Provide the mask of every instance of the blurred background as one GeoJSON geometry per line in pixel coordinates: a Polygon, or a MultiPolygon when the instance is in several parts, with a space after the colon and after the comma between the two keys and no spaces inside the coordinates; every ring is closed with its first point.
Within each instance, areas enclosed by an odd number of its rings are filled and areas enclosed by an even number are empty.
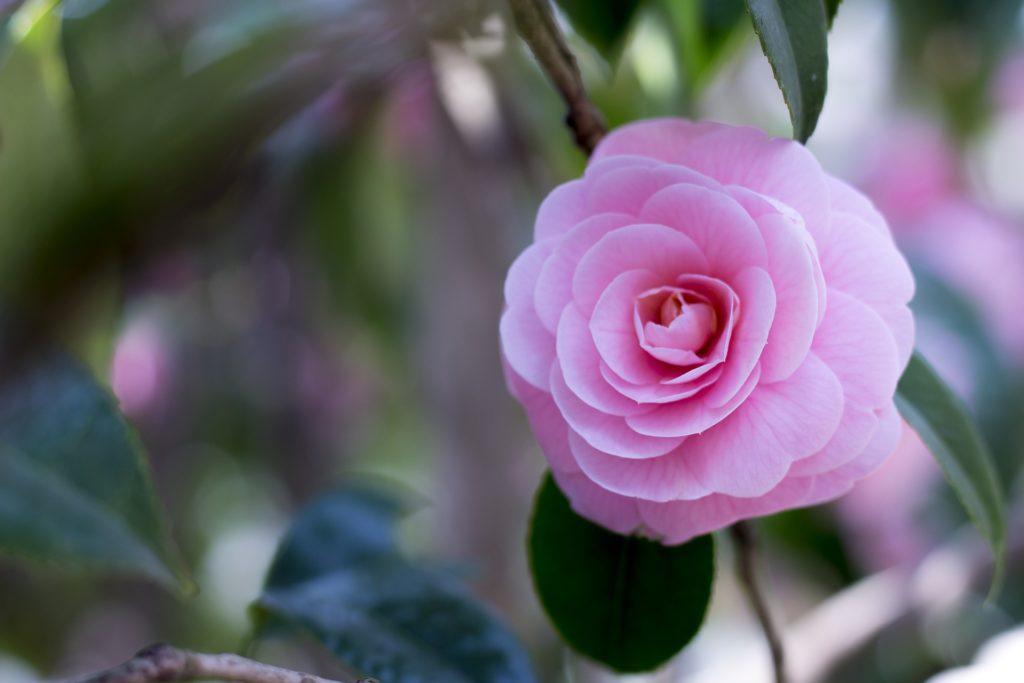
{"type": "MultiPolygon", "coordinates": [[[[89,578],[0,560],[0,682],[16,683],[105,669],[155,640],[208,651],[235,650],[248,640],[248,613],[281,535],[298,507],[332,483],[363,475],[395,481],[429,502],[400,527],[403,545],[414,556],[463,566],[473,590],[525,641],[541,680],[605,680],[609,677],[562,651],[532,592],[522,539],[544,460],[502,378],[496,339],[505,270],[529,240],[536,206],[551,187],[580,173],[586,161],[562,125],[563,106],[510,28],[506,9],[498,0],[29,0],[0,0],[0,358],[6,370],[52,342],[69,348],[108,383],[150,454],[159,494],[201,593],[187,600],[137,580],[89,578]]],[[[776,610],[786,624],[793,669],[805,680],[912,683],[972,661],[982,643],[1024,621],[1024,505],[1019,475],[1024,449],[1024,27],[1020,0],[846,0],[830,35],[829,93],[811,147],[827,169],[863,188],[886,214],[917,275],[919,345],[975,413],[998,461],[1011,509],[1010,570],[999,600],[985,604],[990,573],[985,546],[971,531],[931,457],[911,432],[881,471],[836,504],[774,516],[762,524],[776,610]]],[[[646,116],[679,115],[755,125],[788,136],[789,116],[739,0],[652,0],[639,12],[614,70],[580,38],[569,35],[593,97],[612,126],[646,116]]],[[[733,582],[725,542],[708,625],[678,661],[650,681],[768,681],[767,650],[733,582]]],[[[317,651],[267,645],[261,657],[316,667],[317,651]]]]}

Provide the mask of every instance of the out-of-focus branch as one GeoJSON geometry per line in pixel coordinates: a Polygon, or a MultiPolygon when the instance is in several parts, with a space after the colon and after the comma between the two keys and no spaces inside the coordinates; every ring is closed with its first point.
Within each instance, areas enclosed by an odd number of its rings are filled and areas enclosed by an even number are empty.
{"type": "Polygon", "coordinates": [[[566,122],[574,134],[576,143],[588,156],[606,132],[602,117],[586,93],[575,57],[569,49],[555,19],[549,0],[509,0],[517,31],[530,48],[541,67],[561,95],[568,108],[566,122]]]}
{"type": "MultiPolygon", "coordinates": [[[[62,683],[166,683],[213,679],[238,683],[345,683],[258,662],[233,654],[207,654],[178,649],[168,645],[160,644],[143,649],[131,659],[109,670],[70,680],[62,683]]],[[[375,679],[359,679],[354,683],[376,683],[375,679]]]]}
{"type": "Polygon", "coordinates": [[[776,683],[787,683],[785,664],[785,656],[781,636],[773,620],[758,581],[756,561],[757,546],[753,529],[748,522],[741,521],[734,524],[730,529],[734,542],[736,552],[737,570],[740,580],[758,620],[769,646],[776,683]]]}

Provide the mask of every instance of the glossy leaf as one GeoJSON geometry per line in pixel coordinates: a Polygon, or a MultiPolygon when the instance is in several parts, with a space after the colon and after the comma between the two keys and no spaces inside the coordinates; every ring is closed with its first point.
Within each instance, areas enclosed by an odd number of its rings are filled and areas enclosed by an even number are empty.
{"type": "Polygon", "coordinates": [[[0,395],[0,552],[21,558],[93,571],[143,575],[170,586],[190,587],[173,548],[150,481],[148,467],[136,438],[118,411],[113,398],[93,380],[87,372],[70,361],[61,358],[41,364],[20,377],[8,379],[0,395]]]}
{"type": "Polygon", "coordinates": [[[409,507],[382,490],[351,486],[323,495],[302,511],[282,544],[270,571],[266,588],[255,609],[257,617],[280,627],[310,632],[342,661],[366,675],[391,683],[431,683],[442,680],[457,683],[530,683],[535,680],[527,657],[513,635],[450,574],[408,562],[397,550],[394,525],[409,507]]]}
{"type": "Polygon", "coordinates": [[[568,18],[577,32],[594,47],[611,63],[616,62],[624,46],[634,18],[641,5],[641,0],[555,0],[558,6],[568,18]]]}
{"type": "Polygon", "coordinates": [[[972,521],[991,547],[995,558],[995,571],[994,590],[999,585],[1004,562],[1005,546],[1005,529],[1003,496],[991,455],[963,405],[924,359],[916,351],[898,385],[896,403],[905,420],[914,428],[939,462],[946,478],[960,499],[972,521]]]}
{"type": "Polygon", "coordinates": [[[745,0],[763,50],[769,61],[790,113],[794,138],[805,143],[814,130],[823,105],[827,87],[828,56],[827,51],[827,23],[825,6],[821,0],[745,0]]]}
{"type": "Polygon", "coordinates": [[[578,516],[549,474],[542,485],[535,504],[529,542],[530,565],[535,587],[548,616],[565,641],[575,650],[621,673],[653,670],[679,652],[699,631],[710,600],[715,570],[712,536],[703,536],[683,545],[669,546],[638,537],[617,535],[578,516]]]}

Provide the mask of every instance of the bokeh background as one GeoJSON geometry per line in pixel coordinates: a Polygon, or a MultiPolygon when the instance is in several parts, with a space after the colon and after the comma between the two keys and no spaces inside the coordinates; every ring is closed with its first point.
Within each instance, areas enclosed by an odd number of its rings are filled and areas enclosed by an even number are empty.
{"type": "MultiPolygon", "coordinates": [[[[585,162],[562,124],[562,105],[514,34],[502,3],[490,0],[142,0],[0,1],[0,359],[19,364],[56,338],[110,384],[150,454],[161,499],[201,593],[187,600],[137,580],[88,577],[0,560],[0,682],[19,683],[104,669],[155,640],[208,651],[237,649],[248,641],[248,606],[294,511],[333,482],[368,476],[395,482],[427,503],[400,528],[412,555],[463,567],[474,591],[506,620],[528,647],[542,680],[604,681],[609,677],[563,651],[532,594],[523,543],[532,498],[544,461],[502,379],[497,340],[504,272],[529,239],[534,210],[548,189],[580,172],[585,162]]],[[[776,609],[787,626],[791,662],[804,681],[917,683],[946,668],[969,665],[982,643],[1024,621],[1024,520],[1019,472],[1024,452],[1024,22],[1020,0],[846,0],[830,36],[829,94],[811,147],[826,168],[863,188],[886,214],[917,275],[919,346],[969,405],[994,450],[1011,507],[1010,569],[1001,597],[987,604],[988,552],[971,530],[927,451],[911,432],[882,470],[836,504],[775,516],[761,524],[776,609]]],[[[788,136],[789,116],[739,0],[650,1],[636,21],[616,69],[570,34],[592,96],[612,126],[651,115],[679,115],[755,125],[788,136]]],[[[731,578],[728,544],[723,542],[718,585],[707,626],[681,658],[652,681],[767,681],[767,650],[731,578]]],[[[272,643],[256,649],[262,658],[316,668],[324,659],[312,644],[272,643]]]]}

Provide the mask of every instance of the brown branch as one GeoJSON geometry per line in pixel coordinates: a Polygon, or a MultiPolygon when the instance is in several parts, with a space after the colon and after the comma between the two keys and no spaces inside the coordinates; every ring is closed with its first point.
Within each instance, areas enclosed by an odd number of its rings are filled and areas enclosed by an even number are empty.
{"type": "MultiPolygon", "coordinates": [[[[143,649],[131,659],[111,669],[58,683],[167,683],[211,679],[239,683],[346,683],[261,663],[233,654],[207,654],[178,649],[168,645],[158,644],[143,649]]],[[[354,683],[378,683],[373,679],[359,679],[354,683]]]]}
{"type": "Polygon", "coordinates": [[[783,643],[777,627],[773,620],[758,582],[756,562],[757,546],[753,528],[748,522],[741,521],[734,524],[730,529],[733,538],[736,553],[737,571],[742,585],[753,608],[769,646],[776,683],[787,683],[783,643]]]}
{"type": "Polygon", "coordinates": [[[575,57],[569,49],[555,19],[549,0],[508,0],[517,30],[552,83],[560,93],[568,108],[566,122],[572,131],[577,145],[589,156],[606,131],[602,117],[586,93],[575,57]]]}

